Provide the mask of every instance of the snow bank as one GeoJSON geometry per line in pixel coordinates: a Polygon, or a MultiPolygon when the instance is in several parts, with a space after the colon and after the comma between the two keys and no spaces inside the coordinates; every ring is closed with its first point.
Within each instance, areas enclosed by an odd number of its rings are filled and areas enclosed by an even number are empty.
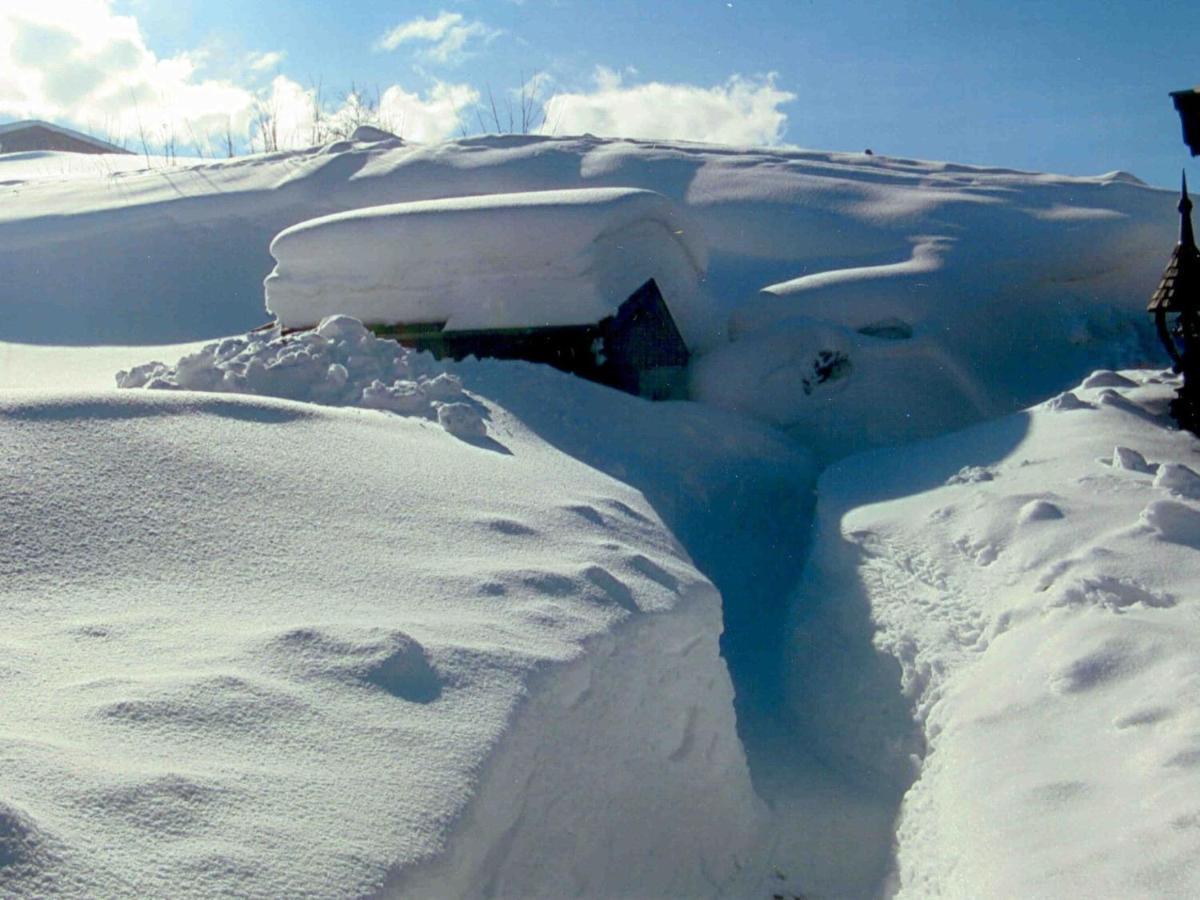
{"type": "Polygon", "coordinates": [[[310,326],[334,311],[351,315],[368,324],[443,323],[451,330],[591,324],[615,313],[618,304],[653,277],[684,332],[698,338],[705,311],[692,309],[707,265],[706,245],[697,227],[663,195],[643,190],[596,189],[509,194],[427,201],[361,209],[304,222],[283,231],[270,244],[277,265],[265,282],[267,308],[285,329],[310,326]]]}
{"type": "MultiPolygon", "coordinates": [[[[414,297],[419,279],[432,285],[415,312],[448,317],[471,307],[506,316],[489,297],[516,297],[505,286],[496,294],[488,275],[538,258],[574,285],[615,281],[611,294],[624,296],[627,272],[655,269],[654,255],[698,254],[692,238],[702,231],[709,259],[702,291],[675,314],[693,351],[717,351],[696,369],[696,397],[790,427],[827,433],[830,454],[919,435],[1018,408],[1075,383],[1092,368],[1158,358],[1141,306],[1176,235],[1175,196],[1119,175],[1080,178],[873,156],[796,150],[774,151],[574,137],[489,136],[432,145],[345,141],[325,148],[156,170],[0,187],[1,340],[52,343],[169,343],[243,333],[264,321],[262,284],[274,264],[267,247],[280,231],[317,217],[379,205],[538,192],[640,188],[667,197],[695,225],[673,241],[656,226],[630,244],[583,250],[577,244],[604,218],[663,207],[643,196],[562,205],[498,208],[477,216],[463,207],[370,223],[353,216],[335,226],[338,233],[372,232],[346,249],[360,264],[333,263],[340,283],[387,306],[368,276],[406,258],[415,263],[392,273],[391,283],[414,297]],[[379,247],[375,226],[415,228],[433,239],[448,222],[475,221],[469,241],[459,234],[430,248],[428,267],[401,247],[379,247]],[[835,400],[823,387],[804,390],[820,351],[842,351],[852,364],[835,400]],[[540,220],[538,241],[500,228],[500,218],[526,226],[540,220]],[[500,259],[456,258],[471,245],[504,251],[500,259]],[[612,266],[586,274],[572,268],[590,254],[612,266]],[[888,405],[874,402],[879,385],[894,392],[888,405]],[[921,401],[923,395],[942,398],[936,409],[921,401]]],[[[541,292],[552,281],[517,271],[526,302],[558,315],[571,308],[541,292]]],[[[299,289],[307,238],[297,237],[297,252],[279,270],[295,263],[299,289]]],[[[326,313],[355,311],[322,307],[309,326],[326,313]]]]}
{"type": "MultiPolygon", "coordinates": [[[[501,410],[492,410],[493,436],[506,454],[447,440],[425,421],[262,398],[162,391],[9,394],[0,398],[0,442],[11,464],[0,469],[0,567],[7,618],[0,641],[5,713],[0,729],[0,895],[179,896],[549,895],[716,894],[746,858],[763,820],[734,728],[730,680],[719,655],[720,599],[638,491],[557,450],[501,410]]],[[[609,415],[639,421],[658,443],[638,451],[669,457],[679,427],[703,427],[703,411],[663,409],[579,382],[609,415]]],[[[747,464],[732,439],[686,455],[714,472],[747,464]]],[[[575,379],[528,365],[524,375],[571,386],[575,379]]],[[[558,417],[573,407],[550,402],[558,417]]]]}
{"type": "Polygon", "coordinates": [[[316,328],[284,336],[271,333],[233,337],[208,344],[170,366],[160,362],[146,363],[116,374],[118,388],[176,389],[262,395],[336,406],[358,406],[437,420],[446,431],[469,440],[485,438],[487,428],[476,404],[464,393],[459,378],[436,369],[430,356],[411,352],[394,341],[378,339],[357,320],[346,316],[332,316],[322,319],[316,328]]]}
{"type": "Polygon", "coordinates": [[[838,642],[815,646],[811,637],[851,617],[875,624],[874,646],[892,663],[921,733],[915,738],[850,709],[827,710],[826,752],[851,748],[859,760],[902,771],[907,753],[925,754],[919,777],[904,799],[898,832],[898,896],[1192,896],[1200,892],[1200,703],[1200,640],[1194,587],[1200,577],[1200,507],[1195,498],[1196,438],[1172,429],[1163,415],[1174,385],[1158,372],[1098,372],[1071,393],[1072,403],[1051,402],[1014,416],[911,447],[865,454],[829,469],[820,482],[819,536],[800,609],[835,591],[839,600],[798,630],[794,703],[830,689],[864,696],[867,666],[843,668],[838,682],[838,642]]]}

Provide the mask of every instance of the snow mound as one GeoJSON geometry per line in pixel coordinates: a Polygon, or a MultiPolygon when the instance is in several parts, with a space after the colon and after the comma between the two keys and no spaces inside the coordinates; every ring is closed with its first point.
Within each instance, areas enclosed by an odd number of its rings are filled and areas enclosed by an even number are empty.
{"type": "Polygon", "coordinates": [[[1150,464],[1139,451],[1127,447],[1118,446],[1113,449],[1110,465],[1116,469],[1122,469],[1141,473],[1154,474],[1157,468],[1150,464]]]}
{"type": "Polygon", "coordinates": [[[655,278],[686,339],[700,340],[708,311],[697,309],[699,287],[707,268],[707,247],[698,227],[665,196],[647,190],[599,188],[444,199],[365,208],[307,221],[282,231],[270,244],[277,265],[265,282],[267,308],[285,329],[311,326],[333,311],[349,314],[368,324],[445,323],[448,330],[561,326],[594,323],[609,315],[646,280],[655,278]]]}
{"type": "Polygon", "coordinates": [[[1180,463],[1164,463],[1158,467],[1153,486],[1192,500],[1200,500],[1200,475],[1188,466],[1180,463]]]}
{"type": "MultiPolygon", "coordinates": [[[[912,748],[924,758],[901,803],[892,888],[896,897],[1196,896],[1200,891],[1200,708],[1194,688],[1200,681],[1200,623],[1195,586],[1200,577],[1200,509],[1192,492],[1196,477],[1183,463],[1195,456],[1195,439],[1158,418],[1174,388],[1151,371],[1096,372],[1077,392],[1101,388],[1108,400],[1062,415],[1051,403],[909,447],[874,451],[827,468],[819,484],[817,538],[801,601],[817,607],[795,638],[794,706],[809,717],[813,695],[861,696],[877,649],[893,667],[900,695],[919,726],[918,740],[905,744],[904,724],[894,724],[873,761],[897,764],[895,746],[912,748]],[[871,639],[852,657],[845,646],[812,640],[853,615],[871,639]],[[963,478],[962,472],[990,471],[991,479],[963,478]]],[[[816,742],[832,760],[864,749],[880,717],[830,704],[816,742]]]]}
{"type": "MultiPolygon", "coordinates": [[[[764,819],[737,735],[730,678],[720,652],[721,600],[640,491],[561,451],[497,407],[493,421],[509,453],[485,453],[399,419],[273,398],[159,391],[11,392],[0,395],[0,443],[13,457],[0,471],[0,517],[14,537],[0,542],[5,617],[0,646],[5,711],[0,727],[0,895],[62,897],[713,896],[749,861],[764,819]]],[[[556,422],[622,418],[643,440],[614,435],[601,447],[676,503],[704,511],[714,479],[760,466],[775,437],[744,444],[726,415],[683,404],[663,409],[538,366],[519,367],[522,395],[556,422]],[[677,485],[637,456],[699,467],[712,477],[677,485]],[[714,435],[703,447],[678,446],[685,425],[714,435]]],[[[324,329],[344,339],[358,328],[343,319],[324,329]]]]}
{"type": "Polygon", "coordinates": [[[435,370],[429,357],[406,349],[394,341],[377,339],[359,320],[341,315],[323,318],[315,329],[279,336],[249,334],[212,343],[170,365],[155,361],[116,373],[117,387],[223,392],[260,395],[337,406],[358,406],[438,421],[447,432],[466,439],[482,439],[488,430],[477,405],[470,400],[457,376],[435,370]]]}

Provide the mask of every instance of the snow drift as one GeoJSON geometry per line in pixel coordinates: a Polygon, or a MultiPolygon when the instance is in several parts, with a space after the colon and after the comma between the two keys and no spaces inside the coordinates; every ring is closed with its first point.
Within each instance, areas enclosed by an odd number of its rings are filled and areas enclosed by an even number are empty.
{"type": "Polygon", "coordinates": [[[800,621],[795,632],[795,709],[810,721],[828,761],[912,772],[907,753],[925,753],[918,779],[904,798],[898,832],[897,896],[1147,897],[1196,895],[1200,888],[1200,718],[1194,694],[1200,683],[1200,636],[1196,616],[1200,523],[1196,439],[1173,428],[1163,414],[1175,384],[1164,373],[1103,371],[1070,392],[1024,413],[906,448],[868,453],[830,468],[821,478],[817,543],[800,603],[821,609],[800,621]],[[894,661],[905,696],[916,712],[919,738],[830,699],[869,692],[869,673],[877,669],[870,644],[849,658],[844,634],[865,628],[874,622],[874,649],[894,661]],[[823,658],[811,649],[816,637],[844,649],[823,658]]]}
{"type": "Polygon", "coordinates": [[[47,175],[51,157],[0,170],[0,339],[84,344],[218,340],[150,351],[0,344],[0,379],[29,390],[0,394],[0,573],[7,620],[0,642],[0,894],[625,894],[868,896],[892,886],[907,895],[1196,894],[1195,556],[1200,478],[1190,439],[1162,426],[1167,387],[1152,373],[1087,372],[1157,357],[1142,306],[1175,235],[1174,196],[1119,173],[1085,179],[852,154],[508,135],[423,146],[348,141],[308,151],[150,171],[47,175]],[[628,212],[674,206],[699,228],[636,244],[679,255],[702,229],[709,257],[692,319],[694,403],[649,404],[535,365],[490,360],[436,367],[339,319],[308,334],[231,338],[262,322],[270,239],[295,224],[361,207],[433,201],[410,217],[354,213],[294,234],[295,290],[336,290],[304,262],[344,249],[343,279],[363,296],[383,297],[367,280],[411,221],[440,245],[391,279],[463,277],[451,314],[489,310],[488,264],[456,253],[445,222],[472,219],[486,195],[611,188],[574,203],[497,199],[473,243],[498,249],[517,280],[537,260],[575,287],[606,283],[640,261],[598,226],[628,212]],[[822,480],[815,553],[798,594],[812,500],[810,447],[828,460],[977,422],[1057,393],[1041,407],[931,442],[843,461],[822,480]],[[551,229],[558,255],[484,227],[491,214],[551,229]],[[78,393],[106,364],[129,384],[177,390],[78,393]]]}
{"type": "Polygon", "coordinates": [[[53,343],[161,343],[241,334],[264,321],[262,281],[273,269],[268,247],[279,232],[318,217],[387,204],[430,203],[403,214],[353,213],[279,239],[281,261],[270,307],[311,326],[327,313],[343,285],[367,321],[397,293],[403,309],[422,316],[526,323],[531,309],[547,321],[581,308],[549,297],[534,270],[565,279],[585,307],[610,283],[621,300],[626,268],[654,271],[659,261],[679,260],[685,283],[705,277],[693,302],[671,305],[695,358],[692,396],[803,433],[826,457],[934,433],[1021,408],[1075,383],[1093,368],[1127,366],[1159,357],[1142,306],[1176,234],[1175,197],[1120,173],[1084,178],[856,154],[790,150],[749,150],[577,137],[489,136],[431,145],[352,142],[270,156],[88,178],[12,180],[0,205],[1,339],[53,343]],[[687,220],[681,236],[654,224],[588,249],[610,222],[631,224],[644,214],[649,222],[687,220]],[[533,306],[491,300],[517,296],[490,276],[504,270],[533,306]],[[420,237],[430,264],[394,240],[399,229],[420,237]],[[320,249],[323,232],[354,264],[343,264],[320,249]],[[499,253],[454,256],[468,245],[499,253]],[[331,264],[338,278],[327,281],[316,265],[331,264]],[[129,246],[138,247],[139,264],[126,265],[129,246]],[[319,296],[322,308],[299,314],[319,296]]]}
{"type": "Polygon", "coordinates": [[[593,189],[492,195],[370,207],[299,223],[276,236],[269,247],[277,265],[265,281],[266,305],[284,329],[312,326],[331,313],[349,314],[367,324],[442,323],[451,331],[592,324],[614,313],[618,305],[650,278],[654,278],[686,337],[700,338],[708,317],[694,308],[707,265],[707,247],[697,227],[664,196],[645,190],[593,189]]]}
{"type": "MultiPolygon", "coordinates": [[[[0,895],[172,896],[555,895],[705,894],[734,876],[756,839],[762,815],[735,731],[729,677],[719,655],[720,599],[637,491],[563,454],[498,409],[491,412],[500,453],[456,441],[422,419],[264,398],[162,391],[77,394],[22,392],[0,398],[0,447],[11,464],[0,470],[0,570],[6,614],[0,657],[4,711],[0,750],[0,895]]],[[[691,460],[719,471],[749,449],[714,443],[691,460]]],[[[586,385],[634,420],[650,415],[646,403],[586,385]]],[[[657,412],[653,420],[703,425],[693,411],[657,412]]]]}

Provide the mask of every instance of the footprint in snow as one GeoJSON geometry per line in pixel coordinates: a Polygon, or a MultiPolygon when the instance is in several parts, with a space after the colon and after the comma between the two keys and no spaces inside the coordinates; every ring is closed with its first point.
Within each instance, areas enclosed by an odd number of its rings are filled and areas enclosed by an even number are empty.
{"type": "Polygon", "coordinates": [[[45,859],[49,856],[46,836],[31,816],[16,807],[0,800],[0,874],[5,868],[35,865],[43,868],[45,859]]]}
{"type": "Polygon", "coordinates": [[[1152,725],[1171,717],[1174,712],[1168,708],[1159,706],[1140,709],[1113,719],[1113,726],[1120,730],[1137,727],[1152,725]]]}
{"type": "Polygon", "coordinates": [[[635,554],[628,560],[629,566],[656,583],[675,593],[679,593],[679,582],[677,578],[661,566],[641,554],[635,554]]]}
{"type": "Polygon", "coordinates": [[[586,504],[579,504],[563,507],[568,511],[596,525],[605,525],[606,523],[602,514],[593,506],[586,504]]]}
{"type": "Polygon", "coordinates": [[[1121,679],[1135,672],[1143,666],[1149,655],[1145,650],[1121,639],[1109,639],[1099,647],[1078,657],[1060,668],[1050,676],[1050,685],[1056,692],[1064,694],[1080,693],[1095,689],[1121,679]]]}
{"type": "Polygon", "coordinates": [[[500,518],[500,519],[487,520],[484,524],[491,530],[504,535],[516,537],[536,535],[538,532],[533,528],[520,522],[513,520],[500,518]]]}
{"type": "Polygon", "coordinates": [[[601,590],[609,601],[631,612],[639,612],[640,610],[629,587],[601,566],[590,566],[583,573],[586,579],[601,590]]]}
{"type": "Polygon", "coordinates": [[[1148,608],[1171,608],[1177,603],[1171,594],[1160,594],[1149,590],[1134,581],[1110,576],[1087,576],[1076,579],[1060,590],[1057,598],[1051,605],[1057,607],[1090,606],[1106,608],[1119,613],[1128,607],[1138,604],[1148,608]]]}
{"type": "Polygon", "coordinates": [[[268,643],[268,651],[277,665],[302,678],[333,679],[344,683],[375,686],[400,699],[417,703],[430,703],[441,695],[442,679],[434,668],[425,649],[416,639],[399,630],[329,626],[292,629],[268,643]]]}

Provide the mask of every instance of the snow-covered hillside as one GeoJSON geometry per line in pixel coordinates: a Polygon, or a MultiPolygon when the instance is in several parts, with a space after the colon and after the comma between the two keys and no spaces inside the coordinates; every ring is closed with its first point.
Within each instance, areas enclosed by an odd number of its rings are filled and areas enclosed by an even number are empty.
{"type": "MultiPolygon", "coordinates": [[[[821,436],[825,456],[966,424],[1035,402],[1099,366],[1118,367],[1157,357],[1140,306],[1174,234],[1170,197],[1121,172],[1083,179],[855,154],[762,150],[580,138],[490,136],[432,145],[409,145],[393,140],[334,144],[308,151],[89,177],[71,168],[59,179],[25,177],[22,165],[0,190],[0,263],[4,268],[0,340],[48,344],[156,344],[241,333],[266,321],[262,285],[274,264],[267,248],[283,229],[324,215],[380,204],[573,188],[643,188],[669,197],[695,222],[709,251],[703,315],[676,314],[690,323],[689,344],[707,355],[695,368],[693,395],[707,402],[821,436]],[[834,383],[819,381],[823,350],[849,362],[834,383]],[[883,389],[891,399],[883,408],[875,401],[883,389]]],[[[495,230],[511,242],[498,215],[495,230]]]]}
{"type": "Polygon", "coordinates": [[[1186,896],[1198,892],[1196,736],[1197,444],[1162,418],[1171,387],[1161,365],[1143,307],[1175,235],[1174,197],[1120,172],[1087,179],[861,155],[574,138],[491,137],[420,146],[388,140],[134,172],[31,157],[0,159],[0,608],[0,894],[81,896],[880,896],[1186,896]],[[572,297],[595,312],[652,269],[679,276],[665,296],[693,352],[689,401],[653,404],[528,362],[438,363],[336,317],[287,337],[248,330],[269,318],[262,282],[278,262],[277,295],[315,325],[346,295],[450,316],[572,297]]]}

